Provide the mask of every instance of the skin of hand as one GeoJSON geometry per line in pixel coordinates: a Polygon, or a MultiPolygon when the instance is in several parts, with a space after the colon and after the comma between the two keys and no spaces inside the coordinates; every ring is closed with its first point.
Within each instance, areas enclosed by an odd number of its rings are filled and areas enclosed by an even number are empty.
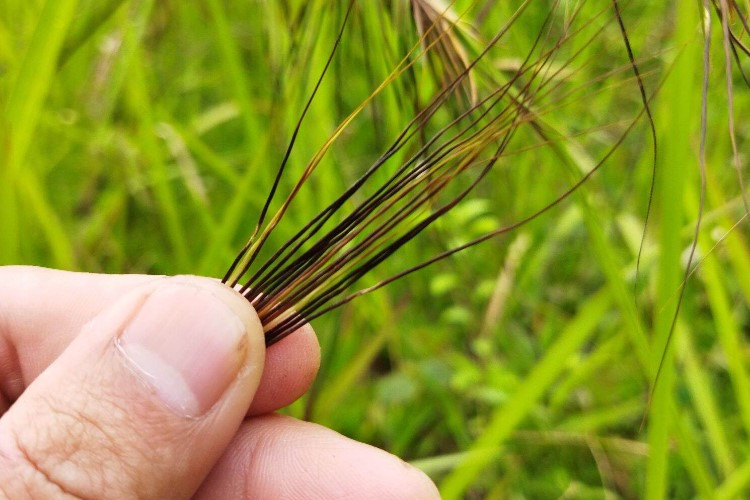
{"type": "Polygon", "coordinates": [[[439,498],[436,487],[423,473],[382,450],[351,440],[328,429],[271,413],[295,400],[308,389],[319,367],[320,348],[309,325],[265,351],[262,329],[255,311],[238,293],[212,279],[189,276],[102,275],[75,273],[28,267],[0,267],[0,498],[245,498],[264,499],[329,498],[426,499],[439,498]]]}

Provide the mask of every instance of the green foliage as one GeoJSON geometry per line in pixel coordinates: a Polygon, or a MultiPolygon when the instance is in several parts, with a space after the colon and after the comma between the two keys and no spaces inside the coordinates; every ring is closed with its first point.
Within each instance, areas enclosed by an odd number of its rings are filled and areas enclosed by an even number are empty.
{"type": "MultiPolygon", "coordinates": [[[[709,94],[708,194],[698,246],[699,267],[688,283],[670,352],[653,395],[650,388],[668,335],[698,211],[698,150],[702,36],[697,2],[622,2],[632,43],[653,102],[660,149],[654,203],[636,281],[636,265],[651,179],[649,132],[643,119],[599,172],[560,205],[516,231],[459,254],[351,304],[315,322],[323,351],[322,370],[311,392],[287,410],[393,452],[429,472],[447,498],[634,498],[739,497],[750,488],[750,348],[750,246],[736,179],[732,166],[720,32],[713,33],[714,61],[709,94]]],[[[0,20],[0,261],[96,272],[192,273],[221,276],[252,229],[295,123],[332,46],[347,2],[324,0],[178,2],[174,0],[2,0],[0,20]]],[[[600,38],[581,50],[580,64],[558,78],[580,90],[541,113],[548,135],[546,142],[528,128],[521,130],[497,168],[476,193],[363,281],[365,286],[449,248],[518,221],[553,201],[599,161],[642,106],[608,2],[583,2],[584,14],[608,20],[600,38]],[[618,71],[616,80],[594,80],[609,69],[618,71]]],[[[304,123],[280,192],[288,191],[308,161],[335,128],[391,71],[419,37],[407,0],[358,1],[335,61],[304,123]]],[[[347,129],[291,208],[268,246],[277,247],[372,163],[440,84],[434,69],[420,62],[378,96],[347,129]]],[[[552,2],[533,2],[492,57],[500,79],[523,58],[552,2]]],[[[457,1],[454,10],[476,20],[474,29],[458,36],[472,55],[523,3],[457,1]]],[[[735,74],[735,111],[740,152],[748,145],[750,94],[735,74]]],[[[560,23],[579,2],[565,2],[560,23]]],[[[479,89],[489,82],[478,73],[479,89]]]]}

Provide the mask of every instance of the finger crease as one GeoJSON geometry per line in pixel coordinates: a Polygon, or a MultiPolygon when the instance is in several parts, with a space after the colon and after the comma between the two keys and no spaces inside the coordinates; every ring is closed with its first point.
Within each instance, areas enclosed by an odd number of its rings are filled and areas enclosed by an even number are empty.
{"type": "Polygon", "coordinates": [[[59,492],[69,498],[80,500],[93,500],[68,490],[64,485],[57,481],[44,471],[40,464],[32,458],[31,454],[26,449],[24,445],[18,440],[16,440],[16,448],[22,456],[25,462],[31,467],[33,471],[41,475],[45,483],[59,490],[59,492]]]}

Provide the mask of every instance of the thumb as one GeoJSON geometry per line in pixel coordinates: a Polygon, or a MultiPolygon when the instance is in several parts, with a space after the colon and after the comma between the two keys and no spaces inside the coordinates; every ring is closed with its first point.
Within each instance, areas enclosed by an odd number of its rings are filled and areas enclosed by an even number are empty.
{"type": "Polygon", "coordinates": [[[264,346],[261,322],[246,300],[233,290],[207,278],[179,277],[158,280],[125,296],[91,320],[61,356],[31,384],[0,421],[0,496],[41,498],[66,493],[78,498],[183,497],[193,494],[227,446],[240,425],[257,388],[264,362],[264,346]]]}

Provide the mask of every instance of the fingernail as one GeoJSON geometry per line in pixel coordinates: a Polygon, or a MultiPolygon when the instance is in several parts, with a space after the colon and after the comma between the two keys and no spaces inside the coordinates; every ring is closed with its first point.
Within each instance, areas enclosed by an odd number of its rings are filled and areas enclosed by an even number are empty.
{"type": "Polygon", "coordinates": [[[150,385],[161,400],[175,412],[188,417],[197,417],[206,413],[221,397],[236,378],[246,356],[247,336],[243,322],[233,313],[231,309],[211,293],[196,286],[186,285],[171,285],[157,290],[151,294],[117,340],[117,347],[135,371],[150,385]]]}

